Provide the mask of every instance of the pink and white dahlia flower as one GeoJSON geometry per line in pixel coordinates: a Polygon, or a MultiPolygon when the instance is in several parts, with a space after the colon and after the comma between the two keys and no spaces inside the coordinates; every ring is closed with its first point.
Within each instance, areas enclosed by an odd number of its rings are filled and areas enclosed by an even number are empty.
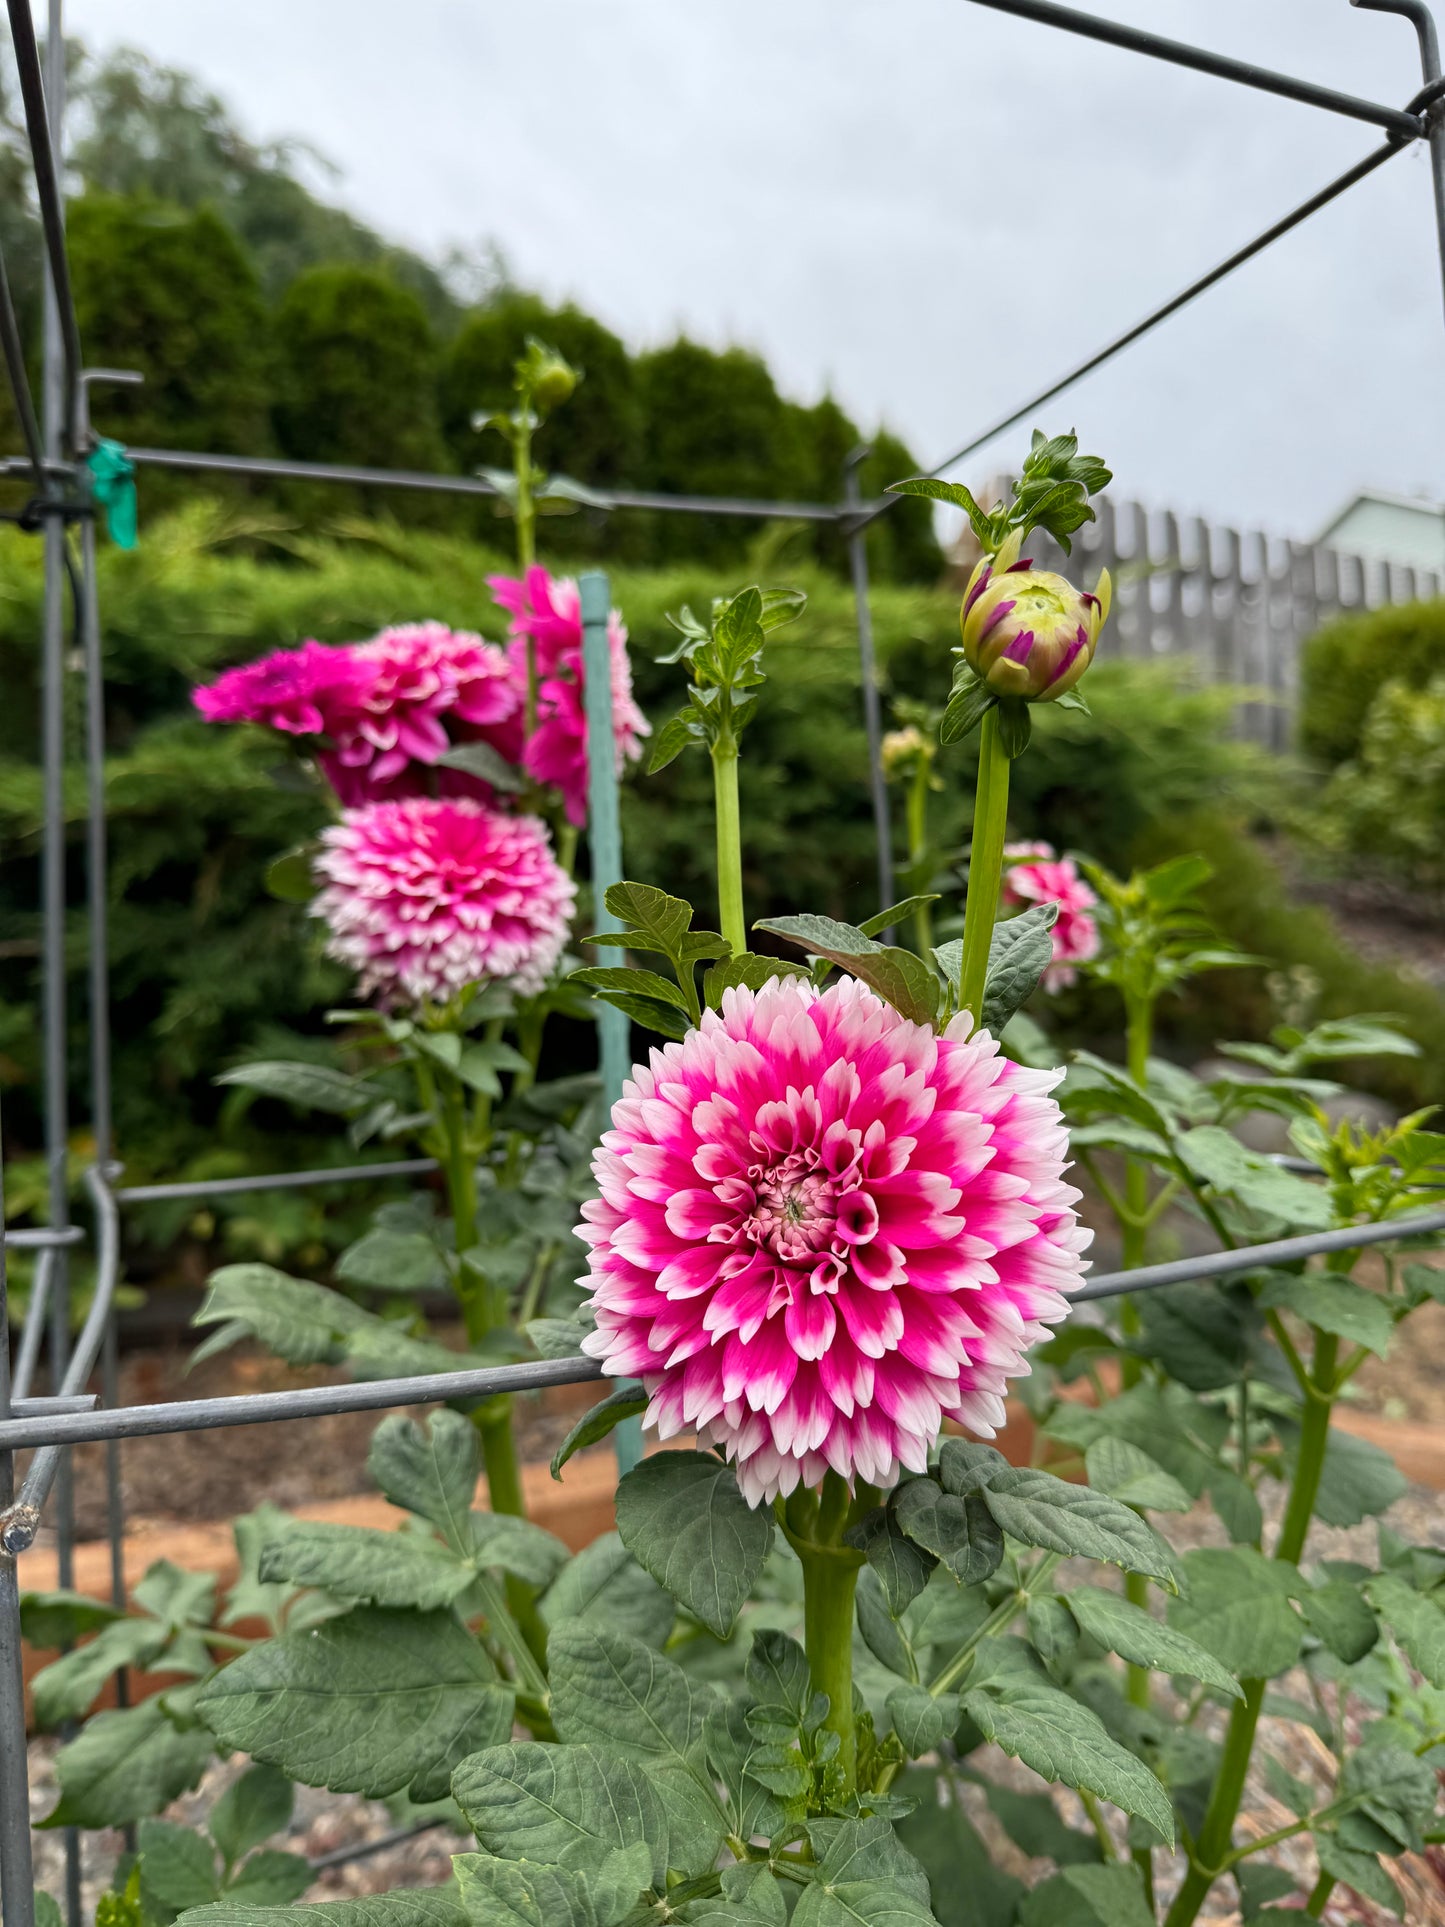
{"type": "Polygon", "coordinates": [[[358,971],[362,995],[374,993],[386,1005],[441,1003],[469,984],[485,980],[508,982],[524,995],[542,989],[562,950],[576,893],[574,884],[553,858],[545,824],[533,816],[507,816],[468,799],[413,798],[381,801],[344,812],[340,823],[324,831],[315,870],[324,885],[312,908],[331,928],[328,953],[358,971]]]}
{"type": "Polygon", "coordinates": [[[922,1472],[945,1416],[989,1437],[1003,1421],[1006,1380],[1027,1371],[1025,1353],[1065,1312],[1089,1238],[1072,1208],[1080,1194],[1064,1181],[1068,1140],[1051,1089],[1062,1074],[1025,1069],[1002,1057],[993,1038],[957,1018],[941,1036],[906,1019],[861,983],[845,977],[821,992],[799,978],[776,978],[757,992],[734,987],[685,1039],[655,1050],[626,1087],[593,1162],[601,1196],[584,1206],[596,1327],[583,1346],[613,1376],[640,1378],[652,1397],[645,1419],[665,1438],[691,1428],[735,1462],[741,1489],[753,1505],[821,1480],[827,1469],[888,1488],[905,1468],[922,1472]]]}
{"type": "MultiPolygon", "coordinates": [[[[451,745],[446,722],[463,725],[461,736],[499,736],[522,710],[525,679],[519,682],[504,650],[474,634],[455,630],[435,620],[386,628],[370,641],[350,646],[347,653],[372,676],[365,704],[330,732],[335,746],[319,758],[343,805],[356,805],[388,795],[417,794],[426,779],[424,773],[451,745]]],[[[496,746],[515,757],[520,741],[496,746]]]]}
{"type": "Polygon", "coordinates": [[[351,727],[371,698],[378,671],[373,664],[357,660],[351,651],[308,640],[293,648],[284,648],[223,673],[213,684],[193,690],[193,701],[204,720],[221,723],[254,722],[294,735],[329,735],[351,727]]]}
{"type": "Polygon", "coordinates": [[[1044,841],[1006,845],[1000,904],[1013,913],[1040,903],[1057,902],[1060,912],[1052,930],[1053,960],[1043,975],[1046,990],[1065,988],[1076,980],[1075,964],[1090,961],[1099,951],[1098,925],[1089,913],[1097,904],[1097,898],[1070,858],[1057,856],[1052,846],[1044,841]]]}
{"type": "MultiPolygon", "coordinates": [[[[512,615],[510,657],[521,686],[525,689],[527,640],[531,638],[538,678],[537,726],[521,753],[524,767],[535,780],[560,790],[569,820],[580,827],[586,820],[588,781],[580,596],[574,580],[553,578],[540,566],[529,569],[523,579],[498,576],[487,579],[498,603],[512,615]]],[[[626,629],[617,610],[610,611],[608,625],[613,723],[617,772],[638,756],[650,726],[633,698],[626,629]]]]}

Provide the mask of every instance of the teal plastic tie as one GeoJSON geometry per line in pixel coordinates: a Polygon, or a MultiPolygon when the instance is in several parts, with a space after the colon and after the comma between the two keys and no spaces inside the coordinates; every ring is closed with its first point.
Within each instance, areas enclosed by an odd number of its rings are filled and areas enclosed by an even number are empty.
{"type": "Polygon", "coordinates": [[[136,548],[138,533],[137,495],[134,465],[119,442],[101,437],[85,461],[90,474],[94,500],[103,508],[109,537],[120,549],[129,550],[136,548]]]}

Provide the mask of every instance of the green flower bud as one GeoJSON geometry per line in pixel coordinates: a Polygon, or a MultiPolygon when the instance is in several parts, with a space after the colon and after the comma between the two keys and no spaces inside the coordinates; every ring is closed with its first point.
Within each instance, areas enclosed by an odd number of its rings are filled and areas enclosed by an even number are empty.
{"type": "Polygon", "coordinates": [[[1078,590],[1061,575],[1033,569],[1028,559],[1018,560],[1022,535],[1015,529],[994,555],[985,556],[974,571],[961,609],[962,654],[980,681],[998,697],[1038,701],[1053,701],[1077,684],[1092,660],[1111,599],[1111,579],[1105,569],[1094,593],[1078,590]]]}

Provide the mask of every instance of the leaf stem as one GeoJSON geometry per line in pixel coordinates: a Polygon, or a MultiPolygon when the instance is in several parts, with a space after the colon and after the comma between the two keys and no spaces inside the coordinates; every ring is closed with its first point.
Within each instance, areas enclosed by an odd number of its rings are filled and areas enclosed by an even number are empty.
{"type": "MultiPolygon", "coordinates": [[[[929,756],[921,753],[917,756],[914,777],[907,796],[907,820],[910,868],[914,871],[914,888],[921,892],[928,888],[928,879],[920,874],[928,849],[927,826],[928,795],[932,776],[929,756]]],[[[931,906],[924,902],[913,913],[914,935],[919,954],[927,963],[933,943],[931,906]]]]}
{"type": "Polygon", "coordinates": [[[714,778],[718,890],[721,933],[737,957],[746,953],[748,947],[743,903],[738,775],[738,743],[731,730],[724,730],[710,749],[714,778]]]}
{"type": "Polygon", "coordinates": [[[988,710],[981,725],[979,763],[965,917],[959,998],[960,1008],[969,1011],[976,1025],[981,1021],[992,936],[997,912],[1007,825],[1010,765],[1002,740],[996,704],[988,710]]]}

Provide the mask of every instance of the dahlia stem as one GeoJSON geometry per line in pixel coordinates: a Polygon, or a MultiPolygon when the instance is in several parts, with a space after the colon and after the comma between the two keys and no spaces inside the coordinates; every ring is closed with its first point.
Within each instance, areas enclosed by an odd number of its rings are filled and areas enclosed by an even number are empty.
{"type": "Polygon", "coordinates": [[[804,1583],[805,1643],[813,1691],[825,1694],[830,1704],[824,1727],[838,1735],[843,1796],[855,1791],[857,1762],[852,1670],[855,1590],[863,1555],[840,1542],[849,1515],[850,1499],[846,1484],[834,1471],[827,1472],[813,1538],[793,1540],[803,1566],[804,1583]]]}
{"type": "MultiPolygon", "coordinates": [[[[1241,1680],[1245,1696],[1232,1710],[1216,1781],[1185,1879],[1166,1918],[1165,1927],[1190,1927],[1229,1855],[1234,1824],[1241,1804],[1266,1686],[1265,1680],[1241,1680]]],[[[1311,1391],[1304,1404],[1294,1477],[1274,1558],[1296,1564],[1303,1550],[1318,1494],[1329,1436],[1336,1382],[1338,1338],[1315,1329],[1310,1385],[1311,1391]]],[[[1330,1268],[1348,1272],[1356,1254],[1343,1252],[1332,1259],[1330,1268]]]]}
{"type": "Polygon", "coordinates": [[[711,748],[714,778],[718,888],[721,933],[736,956],[747,953],[747,938],[743,903],[738,776],[738,743],[730,730],[725,730],[711,748]]]}
{"type": "Polygon", "coordinates": [[[1003,746],[996,706],[986,713],[980,731],[980,754],[966,902],[959,1007],[969,1012],[977,1026],[981,1020],[993,930],[997,912],[1006,834],[1009,782],[1009,759],[1003,746]]]}

